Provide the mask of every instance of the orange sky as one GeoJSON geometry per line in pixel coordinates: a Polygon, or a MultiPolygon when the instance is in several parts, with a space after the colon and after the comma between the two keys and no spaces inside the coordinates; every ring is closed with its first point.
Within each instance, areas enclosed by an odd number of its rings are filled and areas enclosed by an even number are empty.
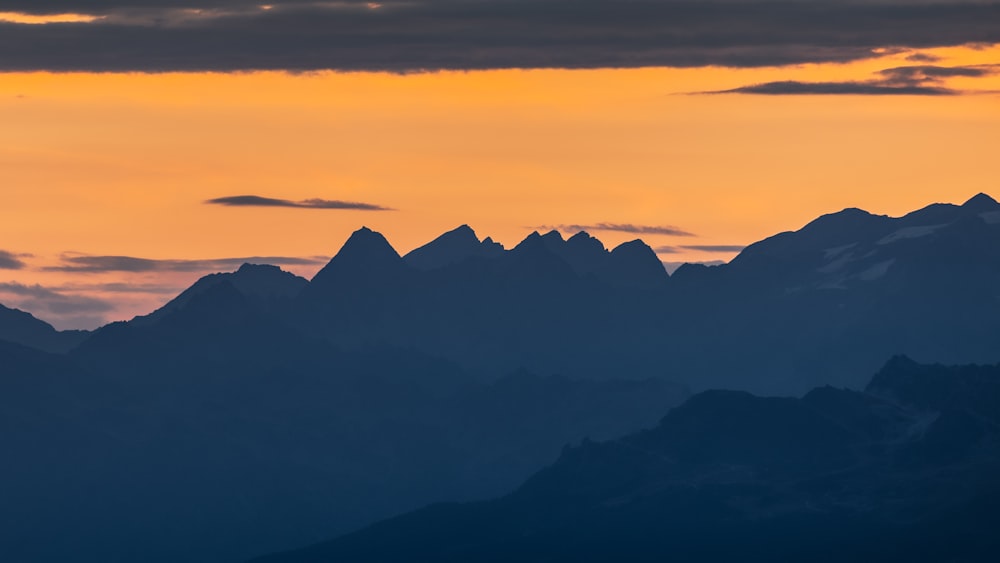
{"type": "MultiPolygon", "coordinates": [[[[401,254],[464,222],[510,247],[539,225],[618,223],[678,226],[698,237],[642,236],[651,245],[743,245],[783,230],[796,229],[816,216],[852,205],[894,216],[936,201],[960,202],[980,191],[1000,196],[995,162],[1000,133],[1000,78],[954,79],[948,86],[995,92],[953,97],[686,95],[774,80],[863,80],[879,69],[906,64],[901,54],[848,65],[808,65],[794,68],[486,71],[401,75],[367,73],[101,74],[0,74],[0,249],[23,255],[24,270],[0,270],[0,283],[36,284],[114,301],[117,309],[99,315],[104,321],[144,313],[201,274],[69,274],[43,271],[65,252],[167,259],[196,259],[238,256],[331,256],[352,231],[365,224],[384,233],[401,254]],[[383,212],[273,208],[231,208],[203,204],[205,199],[245,194],[297,200],[315,198],[369,202],[396,209],[383,212]],[[88,286],[109,281],[168,285],[161,293],[105,294],[88,286]]],[[[994,63],[1000,49],[937,49],[944,65],[994,63]]],[[[660,255],[666,261],[729,259],[733,254],[693,252],[660,255]]],[[[50,319],[63,327],[96,323],[94,315],[50,319]]],[[[626,233],[594,232],[610,246],[637,237],[626,233]]],[[[289,268],[309,275],[316,267],[289,268]]],[[[0,292],[2,304],[15,299],[0,292]]]]}

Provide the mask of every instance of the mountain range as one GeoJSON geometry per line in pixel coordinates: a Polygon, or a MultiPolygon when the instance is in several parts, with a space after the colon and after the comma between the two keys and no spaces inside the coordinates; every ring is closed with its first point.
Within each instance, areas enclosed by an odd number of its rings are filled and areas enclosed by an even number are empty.
{"type": "MultiPolygon", "coordinates": [[[[993,362],[1000,338],[1000,204],[983,193],[961,205],[935,204],[894,219],[851,208],[819,218],[797,231],[782,233],[748,246],[728,264],[710,266],[687,264],[668,275],[652,250],[638,239],[611,250],[583,231],[565,240],[559,232],[533,233],[509,251],[489,238],[481,241],[470,227],[462,226],[401,257],[382,235],[364,227],[353,234],[328,264],[310,281],[272,267],[249,265],[233,273],[206,276],[159,311],[128,323],[149,325],[166,312],[185,306],[192,296],[225,280],[275,324],[353,350],[381,344],[446,359],[487,381],[518,370],[585,378],[654,378],[671,380],[695,389],[726,388],[773,394],[800,394],[822,383],[862,388],[864,377],[892,354],[906,354],[921,361],[950,363],[993,362]]],[[[87,339],[87,334],[55,333],[36,327],[34,336],[6,309],[0,312],[0,336],[48,351],[64,351],[87,339]]]]}
{"type": "MultiPolygon", "coordinates": [[[[639,240],[610,249],[589,234],[534,233],[510,250],[462,225],[402,257],[380,233],[360,228],[310,281],[268,265],[246,264],[234,272],[207,275],[155,312],[87,332],[61,332],[23,312],[0,307],[0,501],[0,559],[7,561],[234,561],[311,544],[432,502],[486,499],[509,491],[539,468],[560,459],[518,490],[516,507],[498,501],[463,509],[448,504],[441,522],[495,522],[500,535],[518,510],[542,510],[519,491],[556,491],[580,458],[608,458],[607,478],[622,480],[630,463],[651,473],[680,470],[676,482],[717,474],[747,489],[748,512],[775,502],[798,506],[823,500],[795,488],[832,458],[854,460],[858,484],[930,442],[920,441],[958,427],[992,437],[992,376],[974,379],[959,392],[933,378],[885,384],[889,375],[866,381],[890,357],[903,353],[920,362],[994,364],[1000,344],[1000,204],[982,193],[962,205],[936,204],[895,219],[850,209],[818,218],[801,229],[756,242],[724,266],[684,265],[669,276],[651,248],[639,240]],[[702,444],[706,452],[779,456],[766,464],[799,473],[763,483],[745,476],[746,459],[661,461],[702,444]],[[954,396],[958,411],[977,409],[971,419],[933,402],[937,396],[954,396]],[[845,410],[815,414],[825,396],[845,410]],[[646,455],[614,461],[612,456],[640,446],[646,455]],[[703,411],[734,415],[717,428],[703,411]],[[715,430],[741,438],[711,442],[715,430]],[[883,453],[851,458],[866,447],[883,453]],[[801,435],[784,436],[785,426],[801,429],[801,435]]],[[[676,523],[678,516],[659,504],[715,502],[727,505],[698,518],[731,518],[730,497],[718,491],[628,504],[639,492],[622,490],[623,524],[645,515],[676,523]]],[[[366,557],[381,525],[336,541],[331,553],[366,557]]],[[[890,490],[859,491],[845,484],[837,503],[888,498],[890,490]]],[[[525,531],[557,546],[559,535],[537,521],[525,531]]],[[[478,538],[454,553],[484,558],[478,538]]],[[[579,525],[594,541],[603,514],[579,525]]],[[[552,517],[571,518],[574,505],[554,505],[552,517]]],[[[512,541],[468,528],[485,542],[512,541]]],[[[959,481],[925,482],[945,492],[959,481]]],[[[979,474],[960,474],[977,487],[979,474]]],[[[843,525],[862,525],[849,514],[843,525]]]]}

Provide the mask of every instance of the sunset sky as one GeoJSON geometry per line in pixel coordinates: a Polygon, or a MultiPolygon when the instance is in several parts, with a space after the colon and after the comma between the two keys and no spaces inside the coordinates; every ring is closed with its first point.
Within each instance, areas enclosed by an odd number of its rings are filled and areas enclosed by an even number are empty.
{"type": "Polygon", "coordinates": [[[32,312],[60,328],[86,328],[148,312],[206,273],[234,270],[242,260],[267,261],[309,277],[362,225],[381,231],[402,254],[463,223],[511,248],[533,230],[589,231],[610,247],[640,237],[667,262],[729,260],[744,245],[848,206],[895,216],[934,202],[960,203],[981,191],[1000,197],[1000,24],[1000,3],[899,0],[879,2],[718,2],[575,0],[428,0],[412,2],[272,2],[269,6],[241,0],[0,0],[0,303],[32,312]]]}

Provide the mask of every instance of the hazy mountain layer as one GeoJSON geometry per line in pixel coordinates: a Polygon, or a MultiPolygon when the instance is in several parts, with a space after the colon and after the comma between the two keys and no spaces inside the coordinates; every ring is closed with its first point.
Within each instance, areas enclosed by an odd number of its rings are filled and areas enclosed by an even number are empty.
{"type": "Polygon", "coordinates": [[[485,385],[447,361],[384,346],[348,351],[284,325],[237,287],[245,269],[230,279],[215,280],[144,321],[105,326],[67,357],[0,342],[0,443],[5,458],[0,470],[0,559],[7,561],[58,562],[72,561],[133,562],[231,561],[314,541],[435,500],[483,498],[504,491],[555,457],[565,444],[589,436],[617,436],[653,423],[662,411],[685,397],[684,390],[659,381],[583,381],[516,373],[485,385]]]}
{"type": "Polygon", "coordinates": [[[474,562],[529,561],[883,561],[995,561],[1000,555],[996,506],[1000,496],[1000,365],[955,367],[919,365],[901,356],[886,364],[865,392],[819,387],[801,398],[763,398],[735,391],[705,391],[669,412],[655,428],[605,443],[588,442],[566,450],[556,463],[536,474],[512,494],[493,501],[463,504],[438,504],[313,547],[256,560],[262,563],[437,561],[474,562]]]}

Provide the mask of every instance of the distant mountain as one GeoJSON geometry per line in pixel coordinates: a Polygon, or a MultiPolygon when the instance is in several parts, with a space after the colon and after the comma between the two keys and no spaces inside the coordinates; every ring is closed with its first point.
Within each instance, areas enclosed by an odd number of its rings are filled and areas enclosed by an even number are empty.
{"type": "Polygon", "coordinates": [[[1000,205],[982,193],[961,206],[937,203],[899,218],[873,215],[853,208],[818,218],[798,231],[778,234],[745,248],[731,263],[718,266],[684,265],[669,277],[651,249],[639,240],[609,250],[586,232],[564,239],[559,232],[533,233],[509,251],[480,241],[471,229],[461,226],[401,259],[380,234],[360,230],[296,300],[296,312],[284,318],[302,330],[349,347],[383,343],[453,360],[472,372],[492,378],[522,367],[537,372],[592,377],[660,377],[677,380],[694,388],[721,387],[779,394],[799,394],[824,382],[860,388],[865,382],[857,375],[875,370],[883,358],[903,352],[923,360],[955,363],[997,361],[1000,326],[1000,205]]]}
{"type": "Polygon", "coordinates": [[[649,246],[635,240],[609,251],[599,240],[582,231],[565,240],[557,231],[531,234],[509,251],[463,225],[402,257],[382,235],[366,228],[358,229],[310,283],[270,266],[247,266],[236,273],[207,276],[159,311],[132,323],[150,322],[223,279],[279,326],[350,351],[382,345],[449,360],[485,382],[523,368],[536,373],[588,378],[666,378],[696,389],[719,387],[773,394],[800,394],[821,383],[860,388],[866,382],[858,375],[874,371],[885,357],[904,353],[925,362],[996,362],[1000,336],[1000,203],[981,193],[962,205],[934,204],[895,219],[852,208],[818,218],[797,231],[781,233],[746,247],[731,263],[715,266],[684,264],[669,277],[649,246]]]}
{"type": "Polygon", "coordinates": [[[534,475],[512,494],[492,501],[463,504],[438,504],[308,548],[257,559],[262,563],[434,561],[438,562],[549,561],[814,561],[895,560],[918,561],[995,561],[1000,555],[1000,539],[995,532],[1000,520],[994,508],[1000,496],[1000,430],[996,398],[1000,392],[1000,366],[930,367],[897,357],[878,372],[867,393],[821,387],[800,398],[761,398],[742,392],[708,390],[669,412],[654,429],[604,443],[588,442],[566,450],[556,463],[534,475]],[[950,388],[942,397],[932,391],[950,388]]]}
{"type": "Polygon", "coordinates": [[[821,217],[795,232],[782,233],[749,246],[728,264],[715,267],[682,265],[671,278],[676,307],[672,315],[682,320],[683,331],[670,335],[668,341],[685,343],[669,355],[670,370],[705,379],[710,385],[782,393],[801,393],[811,384],[830,383],[858,388],[864,383],[855,374],[874,370],[883,357],[904,353],[927,362],[962,363],[995,363],[1000,334],[1000,205],[982,193],[961,206],[936,204],[898,218],[872,215],[854,208],[821,217]],[[753,375],[741,373],[744,365],[757,365],[753,375]],[[739,377],[718,378],[726,373],[739,377]]]}
{"type": "Polygon", "coordinates": [[[49,324],[36,318],[29,313],[17,309],[13,309],[0,305],[0,341],[6,341],[49,352],[64,352],[71,349],[87,338],[89,332],[76,330],[68,331],[57,331],[49,324]]]}
{"type": "Polygon", "coordinates": [[[718,387],[774,394],[800,394],[817,385],[832,384],[860,388],[885,357],[904,353],[923,361],[955,363],[997,361],[1000,335],[1000,204],[982,193],[962,205],[935,204],[895,219],[852,208],[818,218],[797,231],[782,233],[746,247],[729,265],[683,265],[670,277],[649,247],[640,241],[627,242],[610,251],[597,239],[582,231],[565,240],[559,232],[532,233],[509,251],[463,225],[402,257],[381,234],[360,228],[311,282],[265,267],[204,278],[163,309],[167,310],[224,278],[280,325],[347,350],[379,346],[406,349],[451,361],[485,382],[523,368],[532,372],[590,378],[666,378],[699,389],[718,387]],[[282,286],[281,295],[266,299],[239,284],[253,272],[269,287],[282,286]]]}
{"type": "Polygon", "coordinates": [[[193,299],[222,283],[229,283],[237,292],[263,310],[274,311],[286,306],[310,283],[306,279],[284,271],[274,265],[259,265],[246,263],[242,265],[236,272],[211,274],[203,277],[164,306],[150,314],[133,319],[132,324],[148,324],[153,323],[170,313],[183,308],[193,299]]]}
{"type": "Polygon", "coordinates": [[[395,250],[382,235],[367,228],[363,228],[354,232],[331,261],[314,276],[306,292],[339,291],[356,292],[371,288],[380,288],[387,284],[394,284],[407,275],[409,268],[395,250]]]}
{"type": "Polygon", "coordinates": [[[431,242],[412,251],[404,256],[404,260],[413,267],[420,270],[431,270],[454,264],[473,257],[488,258],[496,258],[504,253],[503,246],[488,237],[484,240],[480,241],[474,231],[467,225],[463,225],[455,229],[443,234],[431,242]]]}

